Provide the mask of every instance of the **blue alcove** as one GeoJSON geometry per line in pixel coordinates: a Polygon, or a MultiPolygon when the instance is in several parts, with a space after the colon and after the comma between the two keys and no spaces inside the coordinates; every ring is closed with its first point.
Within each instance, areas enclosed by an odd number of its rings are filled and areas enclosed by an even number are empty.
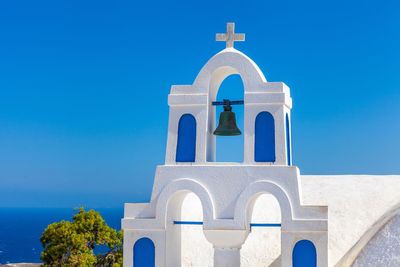
{"type": "Polygon", "coordinates": [[[262,112],[257,115],[255,122],[255,162],[275,162],[276,158],[275,153],[275,132],[274,119],[272,115],[268,112],[262,112]]]}
{"type": "Polygon", "coordinates": [[[155,247],[153,241],[148,238],[142,238],[138,240],[137,240],[134,246],[134,262],[133,266],[136,267],[154,267],[155,265],[155,247]]]}
{"type": "Polygon", "coordinates": [[[290,123],[288,114],[286,114],[286,139],[287,157],[287,164],[290,166],[292,164],[291,153],[291,138],[290,127],[290,123]]]}
{"type": "Polygon", "coordinates": [[[293,266],[294,267],[316,267],[317,265],[317,256],[316,249],[314,245],[311,241],[307,240],[302,240],[297,242],[294,248],[292,256],[293,266]]]}
{"type": "Polygon", "coordinates": [[[189,114],[185,114],[180,117],[178,128],[178,136],[176,154],[176,162],[195,162],[196,146],[196,121],[193,115],[189,114]]]}

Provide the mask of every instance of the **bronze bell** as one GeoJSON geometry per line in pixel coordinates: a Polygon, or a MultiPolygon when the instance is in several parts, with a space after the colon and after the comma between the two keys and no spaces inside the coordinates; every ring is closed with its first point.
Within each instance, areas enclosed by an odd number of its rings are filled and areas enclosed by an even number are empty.
{"type": "Polygon", "coordinates": [[[235,113],[233,112],[232,111],[232,107],[229,102],[228,100],[227,102],[225,102],[223,107],[224,111],[220,113],[219,121],[219,125],[213,133],[214,135],[223,136],[234,136],[239,135],[242,133],[241,132],[237,126],[236,121],[235,113]]]}

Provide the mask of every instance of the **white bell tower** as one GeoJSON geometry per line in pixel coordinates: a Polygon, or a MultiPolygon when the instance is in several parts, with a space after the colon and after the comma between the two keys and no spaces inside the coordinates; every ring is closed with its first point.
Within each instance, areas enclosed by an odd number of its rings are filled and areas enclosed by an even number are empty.
{"type": "Polygon", "coordinates": [[[216,41],[226,41],[226,48],[211,58],[201,70],[192,85],[174,85],[169,96],[169,103],[170,109],[168,139],[166,157],[166,164],[181,164],[176,162],[177,139],[179,120],[183,114],[192,114],[197,122],[195,163],[215,162],[215,137],[213,133],[216,126],[215,115],[215,108],[211,103],[216,100],[218,90],[222,82],[230,75],[239,74],[244,84],[245,97],[244,102],[245,108],[244,143],[244,164],[291,165],[290,111],[292,104],[292,100],[290,96],[290,90],[283,82],[268,82],[259,68],[251,59],[239,51],[233,48],[234,41],[244,41],[244,34],[234,34],[234,23],[227,23],[227,34],[217,34],[216,41]],[[274,127],[272,134],[274,135],[274,155],[267,160],[256,156],[255,146],[256,142],[255,121],[260,112],[267,112],[272,115],[274,127]]]}
{"type": "Polygon", "coordinates": [[[262,194],[271,194],[278,200],[281,210],[281,266],[292,266],[292,256],[297,243],[304,240],[310,243],[315,252],[315,263],[320,267],[328,266],[327,247],[328,227],[326,206],[304,206],[301,202],[301,186],[299,182],[299,169],[291,164],[291,155],[290,112],[292,105],[290,90],[283,82],[268,82],[258,66],[247,56],[233,47],[235,41],[245,41],[245,34],[235,34],[233,23],[227,23],[227,34],[216,34],[217,41],[226,41],[226,48],[212,57],[203,67],[191,85],[173,85],[167,101],[170,108],[165,165],[157,167],[153,189],[150,203],[126,204],[122,227],[124,231],[124,266],[140,265],[140,257],[146,254],[135,247],[143,239],[149,239],[154,245],[153,256],[145,256],[146,260],[154,256],[154,266],[181,266],[180,246],[181,242],[180,228],[174,223],[180,220],[180,211],[184,197],[190,192],[196,194],[200,200],[203,208],[203,230],[206,238],[214,247],[214,267],[231,267],[240,266],[240,250],[250,231],[250,217],[255,200],[262,194]],[[216,126],[214,102],[220,86],[224,79],[233,74],[239,74],[244,84],[244,129],[241,129],[244,136],[244,161],[240,163],[215,162],[216,141],[213,132],[216,126]]]}

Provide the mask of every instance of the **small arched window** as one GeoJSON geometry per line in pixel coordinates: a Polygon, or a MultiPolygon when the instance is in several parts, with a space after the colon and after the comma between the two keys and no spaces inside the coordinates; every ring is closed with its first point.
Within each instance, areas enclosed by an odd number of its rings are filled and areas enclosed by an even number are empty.
{"type": "Polygon", "coordinates": [[[276,158],[275,153],[275,132],[274,119],[271,113],[265,111],[258,114],[255,121],[255,162],[275,162],[276,158]]]}
{"type": "Polygon", "coordinates": [[[189,114],[185,114],[180,117],[178,128],[178,135],[176,153],[176,162],[195,162],[196,146],[196,121],[193,115],[189,114]]]}
{"type": "Polygon", "coordinates": [[[155,267],[155,248],[154,244],[152,240],[148,238],[141,238],[135,242],[134,249],[133,247],[134,253],[134,262],[133,266],[138,267],[155,267]]]}
{"type": "Polygon", "coordinates": [[[293,250],[292,257],[293,267],[316,267],[317,265],[317,256],[316,249],[314,245],[311,241],[307,240],[302,240],[297,242],[293,250]]]}

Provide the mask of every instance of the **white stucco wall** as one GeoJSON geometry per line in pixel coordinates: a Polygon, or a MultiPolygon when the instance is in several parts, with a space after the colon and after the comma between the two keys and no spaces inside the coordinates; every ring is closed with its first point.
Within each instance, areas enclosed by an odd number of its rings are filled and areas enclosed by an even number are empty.
{"type": "MultiPolygon", "coordinates": [[[[212,244],[207,241],[204,235],[203,230],[201,225],[183,225],[175,227],[181,227],[182,231],[182,267],[203,266],[213,266],[213,248],[212,244]]],[[[182,221],[202,221],[203,217],[201,203],[198,197],[194,194],[190,192],[185,199],[182,205],[182,221]]]]}
{"type": "MultiPolygon", "coordinates": [[[[347,254],[370,228],[388,211],[400,203],[400,176],[350,175],[333,175],[329,176],[309,175],[301,175],[302,194],[301,198],[304,205],[329,205],[329,266],[350,266],[349,261],[345,261],[347,254]]],[[[400,217],[398,216],[385,226],[382,230],[365,248],[353,266],[400,266],[400,217]],[[397,254],[393,251],[397,249],[397,254]]],[[[280,252],[280,228],[253,228],[241,251],[241,260],[242,266],[276,266],[280,252]]],[[[203,238],[204,243],[197,243],[193,245],[193,241],[187,240],[197,240],[195,233],[202,235],[201,226],[183,226],[183,250],[184,266],[212,266],[212,246],[203,238]],[[185,236],[191,238],[185,240],[185,236]]],[[[279,206],[274,203],[274,199],[265,196],[256,203],[254,214],[254,222],[272,223],[280,220],[279,213],[279,206]]],[[[189,195],[183,206],[184,214],[198,213],[200,207],[195,205],[196,199],[189,195]]],[[[191,217],[182,217],[188,219],[191,217]]]]}
{"type": "Polygon", "coordinates": [[[348,266],[352,261],[343,261],[347,254],[363,235],[391,209],[400,203],[400,176],[394,176],[388,175],[384,176],[370,175],[336,175],[326,176],[301,176],[301,181],[303,192],[302,196],[303,204],[323,204],[329,206],[328,220],[329,234],[329,240],[328,245],[330,266],[348,266]]]}

